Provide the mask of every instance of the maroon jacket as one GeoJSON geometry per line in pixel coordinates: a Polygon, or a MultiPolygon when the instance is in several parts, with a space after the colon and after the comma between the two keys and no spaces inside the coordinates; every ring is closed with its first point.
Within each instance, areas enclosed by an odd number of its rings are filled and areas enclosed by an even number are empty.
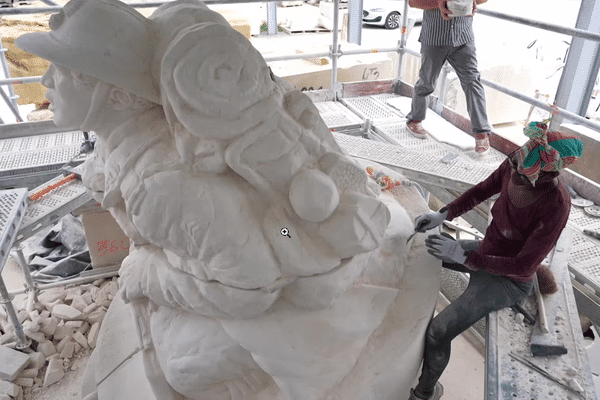
{"type": "Polygon", "coordinates": [[[472,270],[483,270],[492,274],[505,276],[515,281],[524,282],[531,280],[543,260],[557,242],[567,222],[570,211],[570,198],[563,184],[559,183],[557,187],[551,189],[535,202],[523,208],[517,208],[510,201],[508,195],[508,185],[511,178],[512,170],[508,158],[485,180],[468,190],[447,206],[449,220],[458,217],[495,194],[500,193],[499,197],[492,208],[493,219],[478,249],[470,252],[465,263],[466,267],[472,270]]]}

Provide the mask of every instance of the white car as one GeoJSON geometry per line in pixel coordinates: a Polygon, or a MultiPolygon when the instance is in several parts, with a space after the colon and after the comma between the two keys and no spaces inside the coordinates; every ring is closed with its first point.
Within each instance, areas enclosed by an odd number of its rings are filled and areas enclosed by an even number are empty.
{"type": "MultiPolygon", "coordinates": [[[[383,26],[387,29],[395,29],[399,27],[401,23],[402,14],[404,10],[404,4],[405,0],[364,0],[363,5],[363,23],[383,26]]],[[[422,22],[423,14],[423,10],[414,8],[409,6],[408,17],[416,22],[422,22]]]]}

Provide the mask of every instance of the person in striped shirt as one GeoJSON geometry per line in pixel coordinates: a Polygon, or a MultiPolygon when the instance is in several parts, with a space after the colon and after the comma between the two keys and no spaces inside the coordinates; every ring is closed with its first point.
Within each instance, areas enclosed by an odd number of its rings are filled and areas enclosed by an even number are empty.
{"type": "MultiPolygon", "coordinates": [[[[414,88],[411,110],[407,116],[408,120],[407,125],[410,132],[416,137],[425,139],[428,133],[423,127],[421,123],[425,118],[427,109],[427,96],[434,91],[441,69],[445,61],[449,62],[456,72],[466,96],[467,108],[476,142],[475,150],[479,153],[484,153],[489,150],[489,135],[492,130],[487,118],[485,96],[478,69],[472,24],[472,15],[466,16],[453,16],[448,7],[446,0],[409,0],[411,7],[424,9],[421,33],[419,39],[421,43],[421,66],[418,80],[414,88]]],[[[478,5],[488,0],[473,0],[473,13],[478,5]]]]}

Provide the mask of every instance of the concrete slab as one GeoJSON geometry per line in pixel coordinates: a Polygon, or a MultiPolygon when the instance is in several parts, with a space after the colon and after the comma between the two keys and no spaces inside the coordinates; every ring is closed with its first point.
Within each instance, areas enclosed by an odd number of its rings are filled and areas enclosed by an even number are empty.
{"type": "Polygon", "coordinates": [[[0,379],[8,381],[13,381],[21,371],[26,368],[30,361],[29,356],[25,354],[5,346],[0,346],[0,379]]]}

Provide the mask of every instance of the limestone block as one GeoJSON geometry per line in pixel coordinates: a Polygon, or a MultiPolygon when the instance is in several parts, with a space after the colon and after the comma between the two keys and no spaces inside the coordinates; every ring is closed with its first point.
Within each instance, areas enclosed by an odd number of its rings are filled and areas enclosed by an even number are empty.
{"type": "Polygon", "coordinates": [[[32,387],[34,383],[34,379],[33,378],[19,377],[12,382],[19,386],[26,387],[32,387]]]}
{"type": "Polygon", "coordinates": [[[40,317],[45,318],[46,318],[50,317],[50,313],[49,311],[44,309],[45,310],[40,311],[40,317]]]}
{"type": "Polygon", "coordinates": [[[88,308],[88,303],[85,302],[83,298],[83,296],[78,296],[73,299],[71,306],[77,309],[78,310],[83,312],[83,311],[87,306],[88,308]]]}
{"type": "Polygon", "coordinates": [[[99,307],[99,305],[95,303],[93,303],[87,306],[82,310],[83,314],[87,315],[99,307]]]}
{"type": "Polygon", "coordinates": [[[0,346],[0,379],[12,381],[18,376],[20,372],[26,368],[29,362],[29,357],[25,354],[7,347],[5,346],[0,346]]]}
{"type": "Polygon", "coordinates": [[[76,331],[73,336],[73,339],[84,348],[89,348],[88,342],[86,338],[78,331],[76,331]]]}
{"type": "Polygon", "coordinates": [[[63,348],[60,354],[60,357],[64,359],[64,358],[68,359],[73,357],[75,346],[74,347],[74,342],[70,341],[68,341],[63,348]]]}
{"type": "Polygon", "coordinates": [[[83,290],[80,285],[75,287],[67,289],[67,294],[64,300],[67,301],[71,301],[75,298],[81,296],[83,292],[83,290]]]}
{"type": "Polygon", "coordinates": [[[41,324],[40,331],[43,333],[48,337],[49,337],[53,336],[57,328],[58,322],[56,318],[52,317],[47,317],[49,318],[41,318],[41,324]]]}
{"type": "Polygon", "coordinates": [[[30,361],[28,365],[29,368],[35,368],[39,370],[40,369],[44,366],[47,357],[42,352],[38,351],[39,352],[34,352],[29,354],[29,357],[30,361]]]}
{"type": "Polygon", "coordinates": [[[87,305],[91,304],[93,302],[91,293],[89,292],[85,292],[81,297],[87,305]]]}
{"type": "Polygon", "coordinates": [[[97,322],[102,322],[103,319],[106,313],[107,312],[102,309],[97,309],[93,311],[90,314],[85,317],[85,321],[86,321],[91,324],[93,324],[97,322]]]}
{"type": "Polygon", "coordinates": [[[50,358],[49,364],[44,378],[43,386],[46,387],[59,381],[63,378],[65,374],[63,370],[63,364],[62,359],[58,357],[50,358]]]}
{"type": "Polygon", "coordinates": [[[0,345],[3,345],[16,341],[16,336],[13,331],[8,333],[6,333],[0,337],[0,345]]]}
{"type": "Polygon", "coordinates": [[[20,391],[20,387],[17,385],[11,382],[5,381],[7,380],[0,380],[0,394],[4,394],[13,397],[13,398],[17,396],[20,391]]]}
{"type": "Polygon", "coordinates": [[[31,332],[30,330],[24,329],[24,332],[26,336],[39,343],[45,342],[47,339],[45,335],[41,332],[31,332]]]}
{"type": "Polygon", "coordinates": [[[39,344],[37,350],[40,352],[47,358],[57,353],[57,351],[53,343],[52,342],[48,340],[44,342],[39,344]]]}
{"type": "Polygon", "coordinates": [[[42,318],[37,310],[32,310],[29,314],[30,319],[36,324],[41,325],[42,323],[42,318]]]}
{"type": "Polygon", "coordinates": [[[9,396],[5,394],[0,394],[0,400],[11,400],[13,399],[9,396]]]}
{"type": "Polygon", "coordinates": [[[71,336],[66,336],[56,345],[56,349],[58,353],[62,352],[66,344],[70,341],[71,341],[71,336]]]}
{"type": "Polygon", "coordinates": [[[63,287],[58,287],[45,290],[38,296],[38,302],[39,302],[45,305],[48,304],[53,304],[60,300],[60,302],[64,301],[67,295],[67,290],[63,287]]]}
{"type": "Polygon", "coordinates": [[[67,321],[75,320],[79,320],[83,318],[83,315],[80,310],[70,306],[62,304],[57,304],[59,305],[54,306],[52,310],[52,315],[57,318],[67,321]]]}
{"type": "Polygon", "coordinates": [[[95,322],[91,327],[87,336],[87,340],[89,345],[91,348],[95,348],[97,342],[98,336],[100,329],[100,322],[95,322]]]}
{"type": "Polygon", "coordinates": [[[27,368],[20,373],[19,377],[28,378],[36,378],[39,372],[39,369],[37,368],[27,368]]]}
{"type": "Polygon", "coordinates": [[[28,320],[24,322],[22,326],[24,330],[26,330],[30,332],[39,332],[40,328],[40,326],[36,323],[32,321],[28,320]]]}
{"type": "Polygon", "coordinates": [[[65,325],[61,325],[59,324],[53,336],[54,340],[61,340],[65,338],[66,337],[71,337],[76,329],[77,328],[70,327],[65,325]]]}
{"type": "Polygon", "coordinates": [[[77,331],[84,335],[87,333],[90,327],[90,324],[86,321],[84,321],[82,325],[78,328],[77,327],[77,331]]]}
{"type": "Polygon", "coordinates": [[[75,330],[81,327],[84,323],[84,321],[78,320],[75,320],[71,321],[65,321],[65,326],[71,328],[72,328],[75,330]]]}

